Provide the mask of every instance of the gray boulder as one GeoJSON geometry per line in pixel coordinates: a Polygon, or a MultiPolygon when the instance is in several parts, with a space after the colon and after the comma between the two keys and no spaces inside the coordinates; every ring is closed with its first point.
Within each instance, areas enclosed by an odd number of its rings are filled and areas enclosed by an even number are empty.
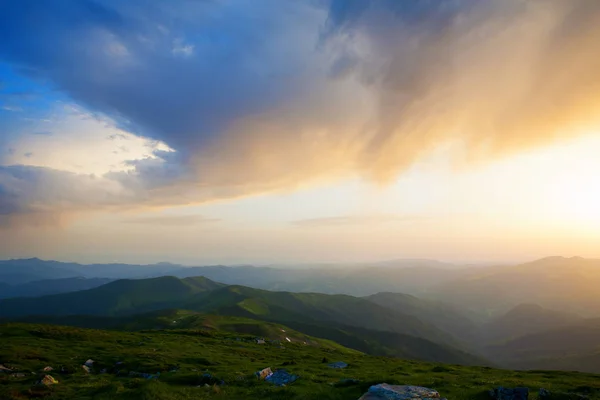
{"type": "Polygon", "coordinates": [[[574,393],[555,392],[551,392],[544,388],[540,388],[539,392],[538,397],[541,400],[561,399],[568,400],[586,400],[590,398],[586,395],[574,393]]]}
{"type": "Polygon", "coordinates": [[[389,385],[385,383],[376,385],[370,387],[367,393],[366,393],[358,400],[427,400],[440,399],[439,393],[435,390],[423,387],[406,385],[389,385]]]}
{"type": "Polygon", "coordinates": [[[495,400],[528,400],[529,390],[530,389],[522,387],[514,388],[509,388],[500,387],[490,390],[490,397],[495,400]]]}

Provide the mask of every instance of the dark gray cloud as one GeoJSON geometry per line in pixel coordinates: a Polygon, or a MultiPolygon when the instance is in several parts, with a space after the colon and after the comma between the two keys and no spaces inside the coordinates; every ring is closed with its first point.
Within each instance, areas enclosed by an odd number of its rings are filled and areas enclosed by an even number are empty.
{"type": "Polygon", "coordinates": [[[312,180],[358,173],[376,180],[389,180],[435,146],[453,140],[465,141],[470,157],[483,158],[533,146],[574,134],[577,123],[600,124],[600,54],[595,50],[600,39],[600,3],[595,0],[371,0],[262,0],[212,1],[23,0],[1,3],[0,17],[0,58],[35,81],[48,82],[103,120],[109,119],[123,130],[164,142],[176,151],[156,154],[160,158],[131,162],[132,171],[93,178],[18,167],[1,170],[5,211],[63,208],[65,204],[78,208],[144,204],[186,204],[294,187],[312,180]],[[96,199],[79,192],[73,180],[92,186],[96,199]],[[98,180],[112,189],[103,192],[98,180]],[[39,177],[47,174],[49,184],[39,177]]]}
{"type": "Polygon", "coordinates": [[[53,222],[55,214],[70,214],[119,206],[124,206],[137,196],[134,192],[129,191],[109,180],[92,175],[85,175],[39,167],[18,165],[14,166],[0,166],[0,224],[5,225],[23,219],[30,222],[36,219],[53,222]]]}

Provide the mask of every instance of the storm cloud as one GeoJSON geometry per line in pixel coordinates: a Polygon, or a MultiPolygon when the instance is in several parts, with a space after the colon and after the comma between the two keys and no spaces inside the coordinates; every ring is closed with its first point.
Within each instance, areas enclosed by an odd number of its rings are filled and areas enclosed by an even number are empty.
{"type": "Polygon", "coordinates": [[[50,84],[93,113],[103,114],[122,130],[167,144],[174,152],[156,153],[156,158],[132,161],[133,170],[93,178],[24,166],[5,166],[0,172],[0,215],[50,213],[54,210],[191,204],[295,187],[357,174],[376,182],[389,182],[423,155],[448,142],[463,144],[468,158],[481,161],[559,140],[600,125],[600,5],[596,0],[408,0],[334,0],[140,1],[83,1],[23,0],[0,5],[0,58],[28,77],[50,84]]]}

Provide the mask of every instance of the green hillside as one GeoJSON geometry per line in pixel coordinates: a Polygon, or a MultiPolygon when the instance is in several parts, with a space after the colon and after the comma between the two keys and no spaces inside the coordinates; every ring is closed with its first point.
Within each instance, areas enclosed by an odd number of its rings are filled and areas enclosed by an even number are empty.
{"type": "Polygon", "coordinates": [[[490,388],[498,386],[528,386],[534,394],[542,387],[552,391],[586,393],[589,399],[600,399],[600,376],[590,374],[555,372],[521,372],[475,367],[462,367],[364,355],[342,347],[312,346],[297,342],[281,344],[257,344],[251,340],[253,336],[210,330],[168,330],[133,332],[106,331],[43,325],[9,323],[0,325],[0,363],[13,370],[0,374],[0,398],[8,400],[43,398],[54,400],[63,399],[128,400],[222,399],[337,400],[358,399],[370,385],[380,383],[421,385],[436,389],[444,396],[452,400],[486,399],[490,388]],[[255,377],[254,372],[266,367],[281,368],[300,376],[297,381],[284,387],[276,387],[255,377]],[[50,387],[35,385],[41,370],[48,365],[54,369],[50,374],[60,382],[50,387]],[[350,365],[345,369],[331,369],[325,361],[344,361],[350,365]],[[90,374],[86,373],[81,366],[89,358],[95,361],[90,374]],[[140,373],[158,374],[158,379],[142,379],[140,373]],[[16,372],[24,376],[10,376],[16,372]]]}
{"type": "MultiPolygon", "coordinates": [[[[245,318],[289,326],[299,332],[321,338],[335,341],[343,345],[369,354],[395,356],[412,359],[446,362],[467,365],[490,365],[488,361],[469,353],[449,334],[412,316],[376,304],[365,299],[344,295],[330,295],[306,293],[272,292],[240,286],[224,286],[203,278],[186,278],[181,280],[171,277],[141,280],[119,280],[92,290],[29,299],[11,299],[0,301],[0,317],[10,320],[19,320],[29,322],[54,323],[93,328],[124,329],[165,328],[165,320],[173,316],[162,317],[160,310],[176,308],[208,314],[245,318]],[[137,314],[134,318],[111,319],[98,317],[125,316],[137,314]],[[141,315],[153,311],[160,312],[141,315]]],[[[179,318],[179,327],[194,328],[192,319],[203,318],[196,315],[189,315],[185,318],[179,318]]]]}
{"type": "Polygon", "coordinates": [[[424,338],[433,341],[443,343],[452,343],[453,339],[447,334],[413,316],[386,308],[364,299],[345,295],[329,295],[314,293],[273,292],[240,286],[227,286],[206,295],[197,301],[186,304],[184,308],[205,312],[244,316],[268,320],[302,322],[311,322],[322,321],[377,330],[395,332],[424,338]]]}
{"type": "Polygon", "coordinates": [[[314,322],[321,321],[416,336],[436,342],[450,344],[454,341],[452,337],[433,326],[423,322],[416,317],[383,307],[365,299],[344,295],[330,295],[310,293],[273,292],[241,286],[225,286],[202,277],[179,279],[172,277],[162,277],[149,279],[131,280],[119,280],[90,290],[33,298],[7,299],[0,301],[0,317],[11,318],[32,315],[100,315],[109,316],[124,315],[168,308],[178,308],[218,314],[256,318],[274,321],[314,322]]]}
{"type": "Polygon", "coordinates": [[[120,315],[136,313],[166,308],[173,308],[199,294],[219,288],[223,285],[201,277],[179,279],[172,277],[161,277],[157,278],[134,280],[118,280],[99,287],[87,290],[32,298],[16,298],[0,300],[0,316],[5,318],[32,315],[120,315]]]}
{"type": "Polygon", "coordinates": [[[435,343],[422,338],[398,333],[373,330],[332,323],[308,323],[289,321],[284,325],[267,321],[241,317],[205,314],[184,310],[162,310],[144,314],[119,317],[85,316],[35,316],[19,318],[19,322],[52,324],[88,328],[133,331],[148,329],[194,329],[215,330],[247,334],[279,340],[284,343],[288,341],[315,344],[329,343],[335,345],[342,345],[372,355],[390,356],[427,361],[454,363],[464,365],[488,365],[488,361],[451,346],[435,343]]]}
{"type": "Polygon", "coordinates": [[[280,324],[239,317],[211,315],[184,310],[167,309],[137,315],[116,317],[92,316],[36,316],[20,318],[18,322],[31,323],[36,323],[118,331],[128,331],[132,332],[146,330],[197,330],[231,332],[258,337],[267,337],[273,340],[278,340],[284,343],[297,342],[332,348],[343,347],[335,342],[310,336],[280,324]]]}
{"type": "Polygon", "coordinates": [[[460,349],[460,344],[450,335],[429,324],[424,323],[416,317],[383,307],[365,299],[344,295],[328,295],[312,293],[273,292],[239,286],[228,286],[209,293],[196,303],[187,304],[185,308],[204,312],[278,322],[310,335],[330,339],[349,347],[371,354],[397,356],[407,358],[434,361],[442,361],[467,365],[489,365],[488,361],[460,349]]]}

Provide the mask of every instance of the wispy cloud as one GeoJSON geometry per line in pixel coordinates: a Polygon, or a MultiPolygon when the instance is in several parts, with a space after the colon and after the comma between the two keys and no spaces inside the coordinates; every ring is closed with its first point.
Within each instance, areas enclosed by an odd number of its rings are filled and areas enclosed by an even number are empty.
{"type": "Polygon", "coordinates": [[[175,56],[176,55],[184,57],[190,57],[194,52],[194,45],[188,44],[186,44],[183,40],[179,39],[180,40],[175,40],[173,45],[172,52],[175,56]]]}
{"type": "Polygon", "coordinates": [[[422,216],[410,215],[403,216],[401,215],[388,214],[390,215],[352,215],[328,217],[307,219],[292,221],[291,224],[303,228],[311,228],[355,226],[373,226],[392,223],[399,223],[420,221],[426,218],[422,216]]]}
{"type": "Polygon", "coordinates": [[[199,215],[163,215],[159,216],[152,216],[136,217],[123,220],[123,223],[132,224],[139,224],[157,226],[191,226],[198,225],[213,224],[221,221],[220,219],[214,218],[210,218],[199,215]]]}
{"type": "Polygon", "coordinates": [[[11,112],[21,112],[24,110],[20,107],[16,106],[2,106],[2,110],[8,111],[11,112]]]}

